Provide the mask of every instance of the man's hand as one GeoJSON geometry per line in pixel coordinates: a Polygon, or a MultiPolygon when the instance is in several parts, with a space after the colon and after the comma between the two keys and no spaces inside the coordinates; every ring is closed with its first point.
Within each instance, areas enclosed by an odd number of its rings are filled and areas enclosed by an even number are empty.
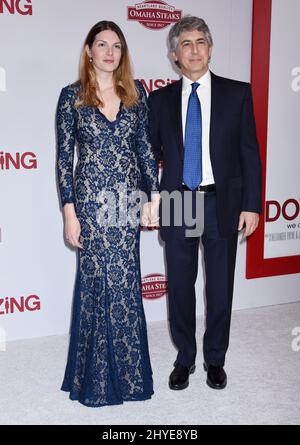
{"type": "Polygon", "coordinates": [[[241,231],[245,225],[244,232],[244,237],[247,237],[251,235],[256,229],[258,225],[259,221],[259,214],[257,213],[244,211],[240,214],[238,230],[241,231]]]}

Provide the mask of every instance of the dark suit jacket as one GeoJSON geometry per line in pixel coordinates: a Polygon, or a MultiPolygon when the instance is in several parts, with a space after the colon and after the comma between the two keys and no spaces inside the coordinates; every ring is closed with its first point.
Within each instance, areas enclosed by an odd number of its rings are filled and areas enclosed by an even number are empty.
{"type": "MultiPolygon", "coordinates": [[[[261,212],[261,168],[254,116],[251,89],[250,84],[220,77],[211,73],[211,109],[210,132],[210,156],[216,187],[218,227],[222,236],[228,236],[237,230],[240,211],[261,212]]],[[[156,156],[164,161],[162,179],[160,185],[160,191],[165,190],[169,192],[182,189],[183,163],[184,150],[183,143],[181,102],[182,92],[182,79],[174,83],[150,93],[148,101],[149,109],[149,126],[151,139],[156,156]]],[[[167,231],[168,227],[162,227],[161,232],[167,231]]]]}

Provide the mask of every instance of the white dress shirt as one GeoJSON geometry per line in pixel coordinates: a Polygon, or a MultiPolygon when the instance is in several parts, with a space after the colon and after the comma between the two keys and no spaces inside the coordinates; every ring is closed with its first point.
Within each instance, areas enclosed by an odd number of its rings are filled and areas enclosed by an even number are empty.
{"type": "MultiPolygon", "coordinates": [[[[209,70],[197,81],[200,85],[197,89],[198,98],[199,98],[201,106],[202,122],[202,180],[201,185],[214,184],[214,180],[210,158],[209,143],[210,124],[211,104],[211,75],[209,70]]],[[[186,120],[189,96],[192,90],[191,86],[194,82],[183,75],[182,80],[182,118],[183,140],[185,143],[185,134],[186,120]]]]}

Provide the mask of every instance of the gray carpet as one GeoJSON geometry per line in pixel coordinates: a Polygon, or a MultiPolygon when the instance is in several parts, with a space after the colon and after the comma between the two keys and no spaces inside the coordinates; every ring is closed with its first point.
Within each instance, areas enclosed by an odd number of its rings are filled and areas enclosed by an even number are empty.
{"type": "Polygon", "coordinates": [[[149,324],[148,329],[151,355],[154,374],[155,394],[151,400],[143,402],[128,402],[119,406],[96,408],[88,408],[68,399],[68,394],[59,390],[65,366],[68,340],[67,336],[54,336],[8,343],[6,352],[0,352],[0,400],[1,424],[73,424],[136,425],[143,424],[150,425],[165,424],[169,425],[234,424],[300,424],[300,352],[293,351],[291,345],[293,338],[291,333],[294,327],[300,326],[300,303],[294,303],[233,312],[230,348],[227,355],[226,369],[228,376],[228,387],[220,392],[209,388],[205,382],[205,374],[202,367],[202,350],[203,318],[199,317],[197,321],[198,349],[197,368],[195,374],[190,377],[190,386],[184,391],[171,391],[168,387],[168,378],[175,356],[175,351],[169,338],[167,322],[157,322],[149,324]]]}

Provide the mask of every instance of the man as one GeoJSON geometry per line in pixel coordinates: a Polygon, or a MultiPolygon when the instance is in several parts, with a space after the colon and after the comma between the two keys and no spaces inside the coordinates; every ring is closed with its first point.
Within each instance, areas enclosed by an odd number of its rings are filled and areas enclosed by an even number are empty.
{"type": "MultiPolygon", "coordinates": [[[[171,54],[183,75],[179,81],[149,94],[150,131],[153,147],[157,155],[163,157],[164,165],[160,190],[170,192],[178,191],[183,194],[188,191],[191,195],[204,194],[204,230],[201,236],[203,245],[206,281],[206,328],[203,340],[204,368],[207,372],[207,383],[211,388],[220,389],[226,387],[227,377],[224,369],[225,355],[228,348],[231,314],[234,276],[238,231],[244,229],[244,236],[250,236],[257,227],[261,210],[261,168],[254,120],[251,88],[249,84],[219,77],[210,72],[209,67],[213,43],[210,31],[203,19],[187,16],[173,26],[168,35],[171,54]]],[[[195,327],[195,285],[198,269],[198,256],[200,236],[193,237],[187,236],[184,223],[181,228],[176,226],[172,214],[169,225],[163,225],[163,198],[160,211],[161,221],[160,233],[165,245],[168,275],[170,331],[178,353],[169,381],[169,387],[174,390],[182,390],[189,385],[189,375],[195,371],[196,348],[195,327]]]]}

